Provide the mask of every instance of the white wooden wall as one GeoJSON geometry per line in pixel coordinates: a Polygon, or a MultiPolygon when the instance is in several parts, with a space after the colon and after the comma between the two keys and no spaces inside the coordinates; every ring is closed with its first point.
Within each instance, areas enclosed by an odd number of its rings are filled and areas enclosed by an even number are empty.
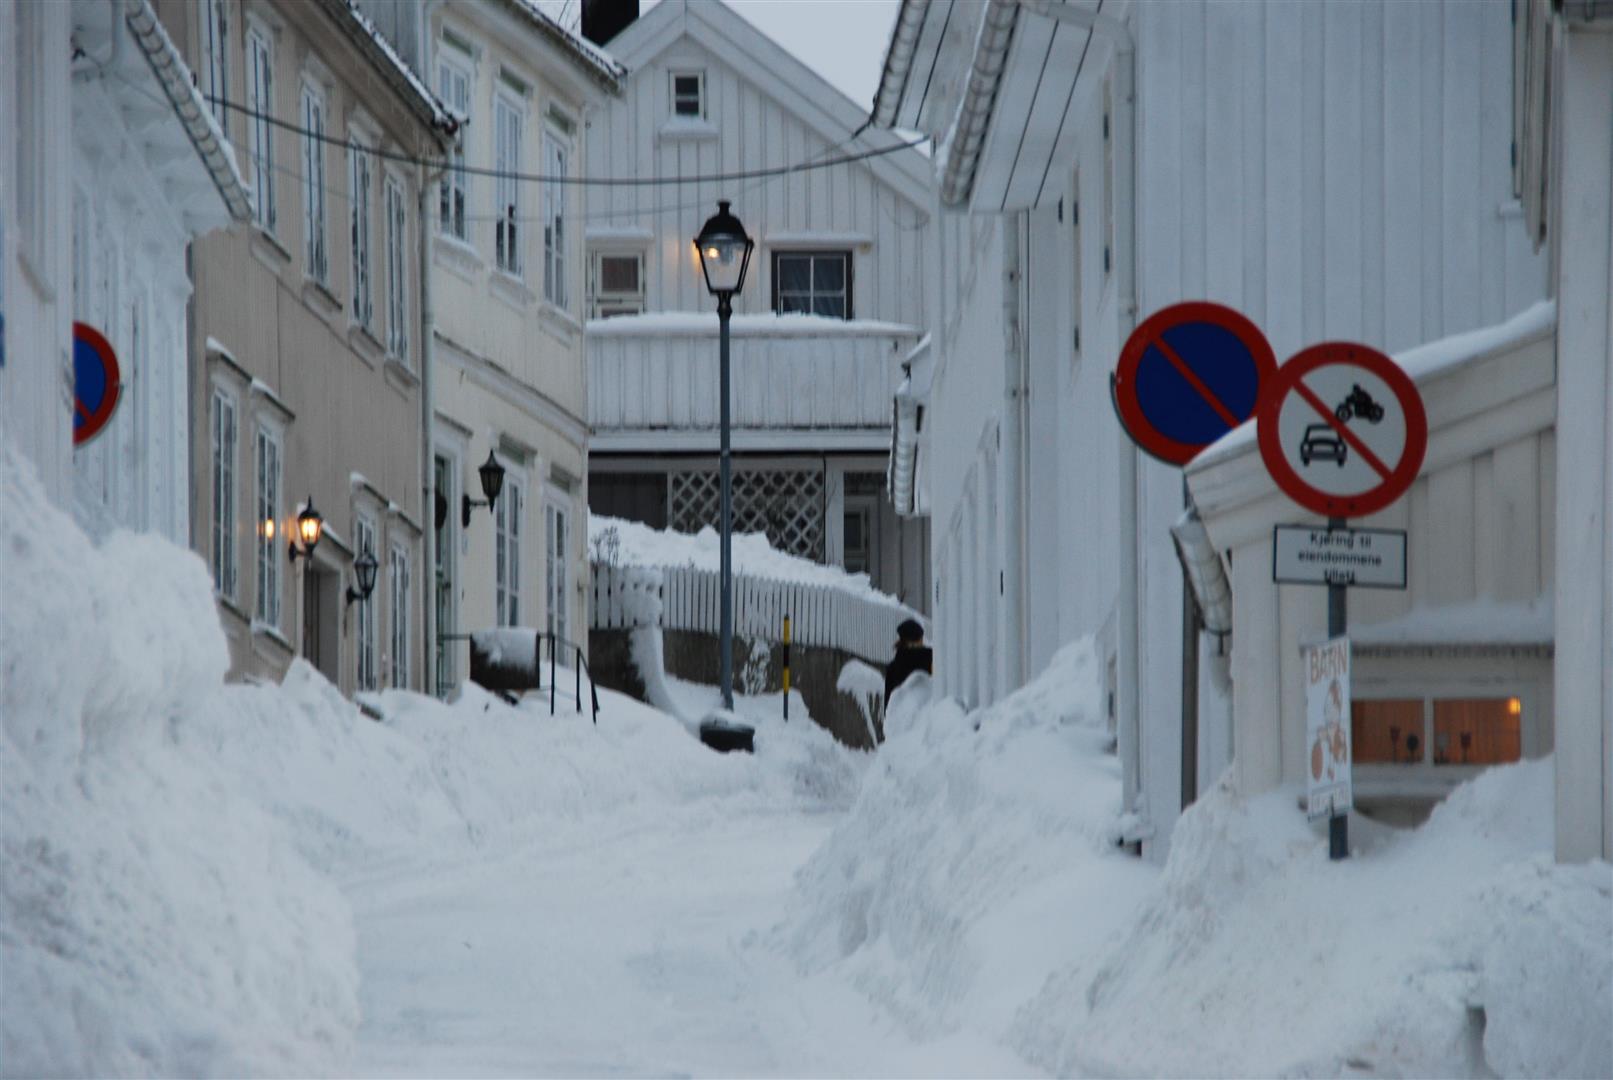
{"type": "MultiPolygon", "coordinates": [[[[878,318],[922,326],[926,313],[923,267],[930,256],[926,210],[883,181],[868,164],[857,163],[750,182],[589,189],[584,233],[629,228],[649,229],[653,237],[646,249],[646,306],[648,311],[711,310],[714,304],[702,280],[691,242],[720,198],[732,200],[732,209],[759,243],[743,294],[735,300],[736,313],[771,311],[770,253],[781,239],[793,247],[853,248],[854,313],[857,318],[878,318]]],[[[687,34],[630,75],[623,93],[590,119],[588,135],[590,168],[602,174],[672,176],[708,174],[779,165],[842,152],[781,104],[776,96],[810,92],[782,81],[770,88],[745,77],[687,34]],[[673,136],[671,70],[705,71],[708,133],[673,136]]],[[[860,140],[849,149],[866,149],[875,144],[860,140]]]]}

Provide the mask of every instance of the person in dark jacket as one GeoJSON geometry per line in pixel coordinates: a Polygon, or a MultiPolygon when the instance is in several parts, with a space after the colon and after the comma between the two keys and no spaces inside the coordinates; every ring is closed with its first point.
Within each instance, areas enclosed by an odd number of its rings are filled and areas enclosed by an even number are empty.
{"type": "Polygon", "coordinates": [[[933,674],[933,650],[923,644],[924,632],[922,625],[914,619],[907,619],[899,627],[894,656],[887,666],[885,674],[885,702],[887,706],[894,691],[904,683],[911,674],[918,671],[933,674]]]}

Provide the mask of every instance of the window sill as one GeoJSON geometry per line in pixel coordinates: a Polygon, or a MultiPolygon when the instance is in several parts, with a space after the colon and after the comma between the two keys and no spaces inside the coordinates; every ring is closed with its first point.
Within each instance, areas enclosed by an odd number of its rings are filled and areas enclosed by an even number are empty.
{"type": "Polygon", "coordinates": [[[384,345],[362,324],[355,322],[349,324],[347,339],[351,349],[373,368],[383,360],[385,351],[384,345]]]}
{"type": "Polygon", "coordinates": [[[324,283],[313,277],[307,277],[304,281],[302,293],[304,301],[308,306],[319,312],[326,318],[334,317],[344,310],[343,302],[324,283]]]}
{"type": "Polygon", "coordinates": [[[557,306],[546,300],[539,304],[540,314],[546,322],[556,326],[570,334],[582,333],[583,329],[582,323],[566,309],[557,306]]]}
{"type": "Polygon", "coordinates": [[[395,356],[388,356],[385,361],[385,372],[389,378],[409,389],[416,387],[420,384],[420,379],[417,373],[403,360],[395,356]]]}
{"type": "Polygon", "coordinates": [[[251,622],[251,630],[254,640],[265,639],[275,644],[289,654],[294,650],[291,643],[278,628],[270,624],[253,618],[251,622]]]}
{"type": "Polygon", "coordinates": [[[480,254],[472,244],[446,233],[440,231],[435,234],[433,247],[434,258],[460,277],[473,284],[484,265],[480,254]]]}
{"type": "Polygon", "coordinates": [[[250,247],[253,253],[264,265],[277,274],[281,272],[292,260],[291,253],[280,242],[273,233],[254,223],[251,227],[250,247]]]}
{"type": "Polygon", "coordinates": [[[707,119],[681,118],[676,117],[663,123],[657,133],[657,139],[661,141],[699,141],[716,140],[719,135],[718,128],[707,119]]]}
{"type": "Polygon", "coordinates": [[[215,589],[214,596],[216,601],[222,609],[235,616],[241,623],[246,624],[251,622],[250,616],[232,599],[222,592],[215,589]]]}
{"type": "Polygon", "coordinates": [[[490,282],[493,294],[523,312],[530,308],[536,301],[536,296],[527,286],[523,280],[502,269],[495,269],[490,276],[490,282]]]}

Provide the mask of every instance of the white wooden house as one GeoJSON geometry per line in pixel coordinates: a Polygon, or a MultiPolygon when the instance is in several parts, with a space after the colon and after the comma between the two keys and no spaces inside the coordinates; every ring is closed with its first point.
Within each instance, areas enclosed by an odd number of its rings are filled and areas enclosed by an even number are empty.
{"type": "MultiPolygon", "coordinates": [[[[1551,509],[1550,364],[1542,361],[1549,260],[1533,247],[1512,172],[1514,34],[1508,5],[1449,2],[1330,4],[905,0],[898,17],[874,114],[879,125],[926,130],[941,140],[933,182],[941,208],[930,353],[907,389],[926,409],[905,441],[920,457],[895,469],[926,487],[909,504],[930,509],[936,582],[937,676],[949,693],[980,703],[1024,683],[1064,641],[1092,633],[1101,644],[1129,811],[1124,839],[1161,858],[1180,808],[1231,764],[1245,792],[1298,781],[1303,718],[1292,659],[1302,640],[1325,629],[1325,591],[1270,584],[1270,527],[1242,517],[1235,541],[1204,504],[1215,546],[1230,557],[1235,631],[1224,643],[1198,633],[1169,531],[1185,510],[1184,472],[1140,455],[1116,423],[1108,384],[1121,345],[1140,318],[1177,301],[1208,298],[1242,311],[1266,332],[1279,361],[1323,339],[1355,339],[1393,353],[1520,317],[1468,350],[1475,371],[1448,374],[1451,387],[1480,382],[1483,398],[1430,404],[1449,424],[1499,409],[1510,425],[1460,449],[1431,455],[1418,491],[1394,511],[1413,527],[1413,592],[1356,606],[1361,627],[1408,617],[1461,621],[1445,608],[1470,600],[1498,606],[1520,636],[1515,683],[1474,690],[1481,650],[1437,670],[1426,651],[1464,648],[1450,633],[1410,645],[1383,626],[1376,674],[1432,701],[1448,693],[1529,703],[1519,752],[1536,755],[1552,746],[1552,624],[1536,615],[1554,587],[1551,509]],[[1469,552],[1465,562],[1442,561],[1453,542],[1469,552]]],[[[1240,476],[1286,520],[1310,522],[1243,458],[1240,476]]],[[[1193,495],[1207,503],[1226,466],[1193,467],[1193,495]]],[[[1416,794],[1391,769],[1383,798],[1416,794]]]]}
{"type": "MultiPolygon", "coordinates": [[[[925,159],[914,149],[766,179],[589,188],[586,215],[591,510],[687,530],[717,523],[718,327],[714,299],[705,288],[691,240],[724,198],[757,242],[746,284],[734,303],[732,370],[736,530],[767,532],[776,547],[869,574],[876,585],[923,610],[927,552],[923,523],[901,523],[883,495],[892,436],[891,395],[930,311],[924,269],[934,253],[925,159]]],[[[608,48],[629,70],[622,98],[608,102],[588,123],[589,160],[595,172],[613,177],[690,178],[805,162],[895,146],[896,136],[867,128],[865,115],[843,95],[723,4],[666,0],[608,39],[608,48]]]]}

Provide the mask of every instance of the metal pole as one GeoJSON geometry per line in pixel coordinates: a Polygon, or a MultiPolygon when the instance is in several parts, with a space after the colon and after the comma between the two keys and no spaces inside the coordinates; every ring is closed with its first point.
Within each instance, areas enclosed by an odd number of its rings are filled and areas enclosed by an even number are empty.
{"type": "Polygon", "coordinates": [[[790,685],[790,659],[791,633],[792,628],[790,615],[786,614],[783,618],[782,667],[783,721],[788,722],[790,685]]]}
{"type": "Polygon", "coordinates": [[[731,293],[719,293],[720,349],[720,509],[721,567],[720,683],[724,710],[733,710],[732,674],[731,460],[730,441],[730,337],[731,293]]]}
{"type": "MultiPolygon", "coordinates": [[[[1345,636],[1347,625],[1347,587],[1342,584],[1330,584],[1328,586],[1328,635],[1330,639],[1345,636]]],[[[1348,818],[1346,814],[1332,814],[1329,821],[1330,860],[1340,860],[1348,857],[1348,818]]],[[[1347,528],[1347,521],[1342,518],[1330,518],[1328,524],[1330,530],[1347,528]]]]}

